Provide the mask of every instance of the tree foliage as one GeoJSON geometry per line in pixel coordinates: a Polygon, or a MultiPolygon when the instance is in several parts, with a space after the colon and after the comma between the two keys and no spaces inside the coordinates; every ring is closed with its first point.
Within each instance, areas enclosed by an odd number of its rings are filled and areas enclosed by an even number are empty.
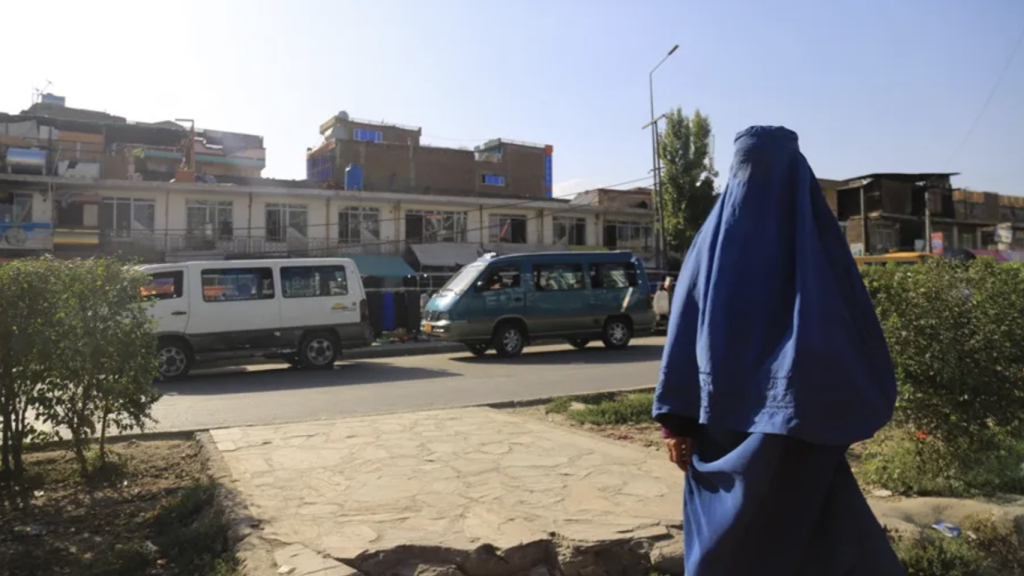
{"type": "Polygon", "coordinates": [[[886,335],[897,376],[899,392],[892,433],[887,436],[889,448],[877,451],[877,461],[872,463],[880,479],[900,482],[900,488],[935,485],[956,488],[956,492],[984,491],[1001,486],[1020,486],[1020,465],[1024,457],[1018,450],[1024,437],[1024,323],[1024,267],[1017,264],[997,264],[993,259],[980,259],[968,264],[942,260],[920,265],[864,268],[864,277],[886,335]],[[927,471],[929,478],[907,473],[910,462],[920,471],[927,471]],[[903,449],[892,446],[892,440],[902,438],[903,449]]]}
{"type": "Polygon", "coordinates": [[[659,153],[663,168],[661,179],[666,241],[670,251],[681,255],[688,249],[700,227],[712,209],[716,200],[715,181],[718,173],[713,164],[712,151],[712,126],[709,118],[697,110],[692,117],[685,116],[680,108],[666,115],[666,127],[659,139],[659,153]]]}
{"type": "Polygon", "coordinates": [[[84,474],[88,467],[87,454],[94,436],[100,436],[100,463],[105,462],[105,437],[108,430],[124,431],[143,428],[151,419],[151,407],[159,397],[153,385],[155,367],[152,322],[139,289],[147,282],[143,273],[114,259],[72,261],[45,258],[17,260],[0,268],[0,358],[0,410],[3,416],[2,471],[18,476],[24,470],[21,458],[24,443],[38,427],[70,440],[70,448],[84,474]]]}

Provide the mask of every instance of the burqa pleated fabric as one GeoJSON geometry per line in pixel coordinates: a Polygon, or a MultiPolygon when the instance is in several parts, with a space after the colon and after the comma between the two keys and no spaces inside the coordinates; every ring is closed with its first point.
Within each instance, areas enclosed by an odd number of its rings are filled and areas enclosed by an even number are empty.
{"type": "Polygon", "coordinates": [[[654,417],[675,435],[693,436],[695,453],[684,492],[685,563],[688,576],[802,575],[836,576],[905,574],[870,510],[844,457],[849,444],[869,438],[891,419],[896,395],[894,371],[882,330],[849,248],[792,130],[757,126],[738,133],[729,182],[687,254],[675,289],[659,384],[655,396],[654,417]]]}

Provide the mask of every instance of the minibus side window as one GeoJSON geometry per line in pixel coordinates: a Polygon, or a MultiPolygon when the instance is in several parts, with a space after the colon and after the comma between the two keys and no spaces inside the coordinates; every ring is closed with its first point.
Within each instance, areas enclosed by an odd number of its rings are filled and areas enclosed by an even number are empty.
{"type": "Polygon", "coordinates": [[[183,271],[170,271],[168,272],[158,272],[150,275],[150,280],[140,288],[141,295],[146,299],[159,300],[182,298],[183,292],[183,271]]]}
{"type": "Polygon", "coordinates": [[[348,295],[347,279],[345,267],[340,265],[323,266],[281,267],[282,292],[283,298],[295,298],[341,296],[348,295]]]}
{"type": "Polygon", "coordinates": [[[603,263],[589,265],[589,274],[592,288],[606,288],[613,289],[634,287],[638,285],[638,275],[634,263],[603,263]]]}
{"type": "Polygon", "coordinates": [[[493,291],[506,289],[519,288],[521,285],[521,273],[518,265],[512,266],[501,266],[488,269],[485,275],[480,281],[478,285],[480,291],[493,291]]]}
{"type": "Polygon", "coordinates": [[[535,289],[542,292],[547,291],[557,291],[580,290],[584,289],[583,268],[581,264],[568,263],[564,264],[543,264],[534,266],[534,277],[535,289]]]}
{"type": "Polygon", "coordinates": [[[241,301],[271,299],[275,298],[275,292],[272,268],[225,268],[223,269],[204,269],[201,273],[203,292],[203,298],[205,302],[241,301]]]}

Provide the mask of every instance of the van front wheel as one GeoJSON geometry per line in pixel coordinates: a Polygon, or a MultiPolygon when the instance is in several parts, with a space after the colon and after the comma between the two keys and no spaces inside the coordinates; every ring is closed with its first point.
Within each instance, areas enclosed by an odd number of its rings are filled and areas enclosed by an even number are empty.
{"type": "Polygon", "coordinates": [[[310,369],[329,369],[333,367],[338,357],[339,350],[336,339],[325,333],[318,332],[309,334],[303,337],[298,353],[300,363],[303,368],[310,369]]]}
{"type": "Polygon", "coordinates": [[[525,345],[526,336],[524,330],[518,325],[514,323],[507,323],[499,326],[495,333],[493,345],[498,355],[502,357],[515,357],[521,355],[525,345]]]}
{"type": "Polygon", "coordinates": [[[632,329],[628,322],[621,318],[610,318],[605,324],[602,337],[602,341],[607,348],[616,350],[626,348],[629,344],[632,338],[632,329]]]}

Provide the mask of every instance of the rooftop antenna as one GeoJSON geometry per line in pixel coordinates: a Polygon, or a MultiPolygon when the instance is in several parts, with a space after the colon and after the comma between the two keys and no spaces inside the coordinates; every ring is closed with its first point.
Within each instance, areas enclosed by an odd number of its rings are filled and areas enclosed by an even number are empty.
{"type": "Polygon", "coordinates": [[[42,96],[53,83],[47,79],[45,84],[42,89],[33,88],[32,100],[32,104],[42,101],[42,96]]]}

